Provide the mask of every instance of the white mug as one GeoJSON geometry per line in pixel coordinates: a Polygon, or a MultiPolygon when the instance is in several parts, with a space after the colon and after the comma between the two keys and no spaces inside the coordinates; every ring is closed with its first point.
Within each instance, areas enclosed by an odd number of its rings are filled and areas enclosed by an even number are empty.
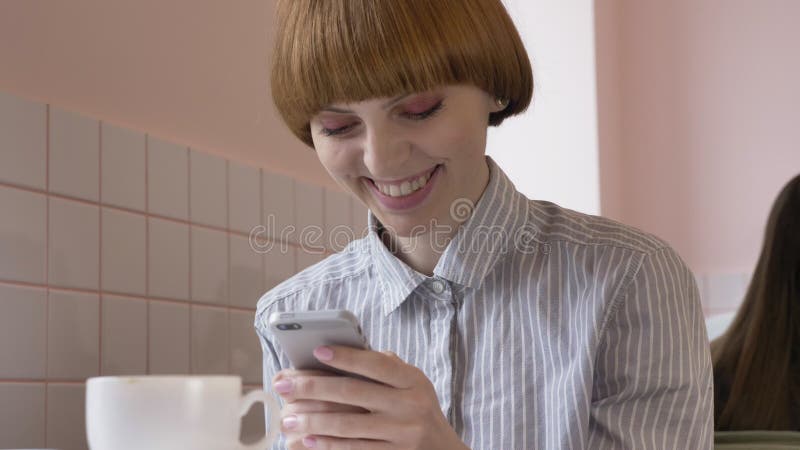
{"type": "Polygon", "coordinates": [[[229,450],[267,450],[279,433],[279,406],[273,396],[262,390],[256,390],[241,396],[241,378],[237,376],[197,376],[165,375],[161,376],[109,376],[88,378],[86,393],[86,425],[88,442],[91,450],[229,450]],[[241,419],[256,401],[264,403],[265,417],[270,417],[270,425],[264,438],[254,444],[246,445],[239,442],[241,419]]]}

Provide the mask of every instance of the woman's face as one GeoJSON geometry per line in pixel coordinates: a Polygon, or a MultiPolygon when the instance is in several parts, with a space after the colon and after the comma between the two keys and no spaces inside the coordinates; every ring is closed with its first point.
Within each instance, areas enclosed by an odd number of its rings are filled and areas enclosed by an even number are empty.
{"type": "Polygon", "coordinates": [[[501,110],[493,96],[472,85],[450,85],[397,98],[376,98],[350,104],[330,104],[314,116],[310,123],[314,144],[321,162],[334,179],[369,207],[385,227],[398,236],[408,236],[419,231],[422,225],[426,231],[435,219],[440,224],[449,224],[450,204],[461,198],[477,199],[481,195],[488,172],[484,156],[489,113],[501,110]]]}

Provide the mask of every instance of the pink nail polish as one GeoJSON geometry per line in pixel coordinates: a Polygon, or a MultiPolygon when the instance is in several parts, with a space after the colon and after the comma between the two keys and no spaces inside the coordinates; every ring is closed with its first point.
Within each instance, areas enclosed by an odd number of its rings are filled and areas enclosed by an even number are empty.
{"type": "Polygon", "coordinates": [[[304,437],[302,441],[304,445],[308,448],[314,448],[316,445],[316,439],[313,437],[304,437]]]}
{"type": "Polygon", "coordinates": [[[285,417],[282,421],[282,424],[285,429],[290,430],[296,428],[298,421],[297,417],[293,415],[285,417]]]}
{"type": "Polygon", "coordinates": [[[284,379],[279,381],[274,384],[274,390],[280,394],[287,394],[293,391],[293,384],[291,380],[284,379]]]}
{"type": "Polygon", "coordinates": [[[333,359],[333,351],[330,347],[322,346],[315,349],[314,354],[319,360],[325,361],[329,361],[333,359]]]}

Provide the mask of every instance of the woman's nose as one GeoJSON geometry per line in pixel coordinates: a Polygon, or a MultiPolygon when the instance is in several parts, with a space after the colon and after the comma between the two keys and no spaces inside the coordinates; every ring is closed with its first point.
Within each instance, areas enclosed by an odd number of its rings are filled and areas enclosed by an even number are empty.
{"type": "Polygon", "coordinates": [[[382,130],[370,130],[367,134],[364,144],[363,151],[363,157],[365,165],[373,176],[377,178],[386,177],[395,177],[402,174],[396,173],[397,169],[405,166],[407,161],[410,157],[411,149],[411,144],[402,139],[400,139],[389,130],[384,129],[382,130]]]}

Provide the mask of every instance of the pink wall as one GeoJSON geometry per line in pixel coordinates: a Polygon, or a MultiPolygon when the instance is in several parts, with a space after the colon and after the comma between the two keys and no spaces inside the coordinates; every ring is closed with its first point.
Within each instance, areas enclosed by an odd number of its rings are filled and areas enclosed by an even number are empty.
{"type": "Polygon", "coordinates": [[[622,167],[622,147],[621,142],[622,128],[620,124],[621,114],[621,104],[620,35],[619,31],[620,13],[620,1],[613,0],[595,4],[595,53],[597,78],[598,140],[599,153],[598,158],[601,214],[621,221],[623,216],[622,167]]]}
{"type": "Polygon", "coordinates": [[[133,2],[109,2],[101,0],[78,0],[66,2],[41,0],[2,0],[0,9],[0,90],[111,121],[136,130],[144,131],[246,164],[262,167],[319,185],[338,188],[321,165],[313,152],[290,134],[274,113],[269,90],[268,74],[274,1],[249,0],[232,2],[180,0],[170,1],[145,0],[133,2]]]}
{"type": "Polygon", "coordinates": [[[674,245],[698,275],[718,273],[749,273],[755,264],[768,211],[781,186],[800,170],[800,51],[797,46],[800,41],[800,2],[792,0],[672,0],[668,2],[609,0],[598,0],[596,10],[602,203],[604,214],[662,236],[674,245]]]}

